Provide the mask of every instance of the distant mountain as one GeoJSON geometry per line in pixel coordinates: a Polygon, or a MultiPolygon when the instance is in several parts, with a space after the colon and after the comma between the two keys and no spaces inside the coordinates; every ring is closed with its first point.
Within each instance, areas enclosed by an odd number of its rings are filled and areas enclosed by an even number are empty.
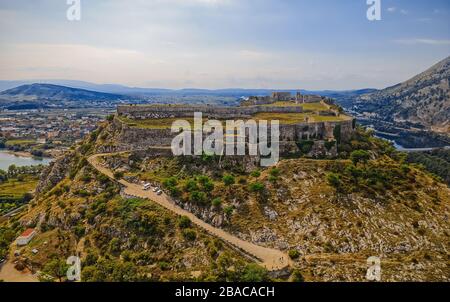
{"type": "Polygon", "coordinates": [[[97,104],[112,104],[129,100],[131,98],[129,97],[117,94],[105,93],[50,84],[31,84],[29,85],[24,85],[4,91],[0,93],[0,106],[10,109],[22,109],[35,108],[58,107],[88,107],[97,104]]]}
{"type": "Polygon", "coordinates": [[[185,95],[194,96],[192,95],[234,97],[261,95],[267,95],[275,91],[289,91],[292,93],[299,91],[306,94],[316,94],[331,97],[343,97],[359,95],[375,91],[375,89],[349,90],[347,91],[321,90],[311,91],[313,90],[287,89],[251,89],[237,88],[215,89],[205,89],[193,88],[175,89],[153,88],[130,87],[118,84],[98,84],[84,81],[56,79],[51,79],[47,80],[34,80],[12,81],[0,81],[0,91],[11,89],[19,86],[33,84],[50,84],[75,88],[99,92],[133,96],[156,96],[170,95],[174,96],[185,95]]]}
{"type": "Polygon", "coordinates": [[[417,124],[438,132],[450,133],[450,57],[447,58],[420,74],[407,81],[388,88],[358,97],[354,103],[359,111],[363,111],[375,114],[377,118],[397,123],[410,123],[417,124]]]}

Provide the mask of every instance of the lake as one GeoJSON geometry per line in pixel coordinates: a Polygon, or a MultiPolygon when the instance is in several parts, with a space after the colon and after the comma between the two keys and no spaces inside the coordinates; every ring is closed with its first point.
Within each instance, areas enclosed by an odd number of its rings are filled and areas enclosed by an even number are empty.
{"type": "Polygon", "coordinates": [[[45,165],[49,164],[52,160],[51,158],[45,158],[41,159],[29,157],[17,156],[13,154],[8,153],[7,151],[1,150],[0,151],[0,169],[6,171],[10,165],[15,164],[13,165],[20,166],[26,166],[37,165],[41,164],[45,165]]]}

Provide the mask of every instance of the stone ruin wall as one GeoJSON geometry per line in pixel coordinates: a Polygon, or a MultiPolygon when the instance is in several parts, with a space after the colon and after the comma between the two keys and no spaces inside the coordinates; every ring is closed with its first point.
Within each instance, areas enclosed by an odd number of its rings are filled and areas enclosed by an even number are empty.
{"type": "Polygon", "coordinates": [[[204,117],[212,119],[224,119],[249,118],[254,115],[260,113],[303,113],[303,107],[289,106],[285,107],[273,106],[257,106],[235,107],[196,106],[160,106],[156,105],[154,106],[118,106],[117,111],[119,115],[129,118],[134,119],[183,118],[192,117],[194,112],[202,112],[204,117]]]}
{"type": "MultiPolygon", "coordinates": [[[[331,122],[300,123],[292,125],[280,125],[280,146],[288,148],[300,140],[305,140],[324,141],[334,139],[334,129],[338,124],[341,128],[341,136],[342,140],[349,140],[354,130],[352,120],[347,121],[331,122]]],[[[119,135],[116,137],[118,145],[115,147],[115,151],[134,150],[143,150],[150,147],[156,147],[171,146],[172,138],[177,135],[171,132],[171,129],[152,129],[138,128],[126,125],[116,118],[113,123],[113,126],[119,135]]],[[[205,139],[208,134],[203,133],[205,139]]]]}

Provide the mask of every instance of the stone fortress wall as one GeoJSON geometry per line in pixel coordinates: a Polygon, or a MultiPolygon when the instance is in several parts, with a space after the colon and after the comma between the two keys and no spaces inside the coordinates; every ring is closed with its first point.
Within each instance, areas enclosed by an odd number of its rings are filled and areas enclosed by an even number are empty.
{"type": "Polygon", "coordinates": [[[282,107],[276,106],[256,106],[234,107],[203,106],[155,105],[146,106],[136,105],[124,105],[122,106],[118,106],[117,113],[121,116],[133,119],[146,119],[177,118],[182,118],[193,117],[193,112],[202,112],[203,117],[211,119],[225,119],[248,118],[258,113],[303,113],[303,107],[291,106],[282,107]]]}
{"type": "MultiPolygon", "coordinates": [[[[116,150],[143,149],[150,147],[167,147],[171,145],[173,137],[177,134],[171,132],[171,129],[163,129],[141,128],[128,125],[120,120],[120,116],[135,120],[150,119],[173,118],[192,118],[195,112],[202,112],[204,118],[225,120],[223,119],[243,120],[252,118],[252,116],[258,113],[302,113],[303,109],[299,106],[270,106],[270,104],[263,106],[255,106],[251,105],[236,107],[198,106],[172,105],[130,105],[118,106],[117,111],[119,118],[115,118],[113,125],[117,132],[119,145],[114,147],[116,150]]],[[[306,121],[293,124],[280,124],[280,143],[281,151],[291,152],[295,151],[297,142],[304,140],[316,141],[316,145],[323,146],[325,141],[335,140],[335,128],[339,127],[341,140],[349,140],[354,130],[355,124],[352,119],[341,121],[328,121],[318,122],[306,121]]],[[[273,101],[273,98],[282,99],[288,99],[291,94],[285,93],[283,94],[273,94],[272,97],[267,97],[273,101]]],[[[209,133],[204,133],[205,138],[209,133]]]]}

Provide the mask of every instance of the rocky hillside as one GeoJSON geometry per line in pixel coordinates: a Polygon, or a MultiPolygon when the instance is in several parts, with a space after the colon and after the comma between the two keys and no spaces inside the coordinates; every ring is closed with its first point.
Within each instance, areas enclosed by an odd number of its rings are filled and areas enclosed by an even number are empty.
{"type": "Polygon", "coordinates": [[[231,248],[225,243],[208,234],[191,223],[189,219],[179,217],[150,201],[132,198],[123,194],[120,187],[105,176],[97,172],[87,164],[83,155],[76,150],[59,160],[43,173],[38,189],[38,195],[29,205],[27,211],[0,226],[0,238],[14,238],[27,227],[35,227],[39,232],[29,245],[20,249],[20,257],[12,255],[17,248],[12,246],[8,258],[17,261],[16,268],[32,268],[54,278],[64,280],[65,274],[60,275],[60,270],[64,271],[65,259],[72,255],[79,255],[82,260],[82,281],[89,281],[253,281],[266,281],[271,280],[266,270],[252,263],[240,253],[231,248]],[[65,171],[59,169],[62,165],[66,167],[65,171]]]}
{"type": "MultiPolygon", "coordinates": [[[[377,139],[360,129],[355,134],[350,143],[342,144],[339,148],[342,159],[330,160],[299,158],[284,159],[275,168],[259,169],[246,159],[222,159],[205,156],[197,158],[170,158],[150,156],[140,152],[105,157],[105,164],[113,170],[122,172],[129,181],[144,180],[162,185],[174,198],[177,203],[213,225],[221,227],[241,238],[257,244],[282,250],[291,254],[296,261],[295,267],[309,281],[364,281],[367,257],[377,256],[382,258],[383,281],[417,281],[448,280],[448,241],[450,234],[450,191],[448,187],[432,176],[412,165],[407,164],[403,155],[397,152],[385,142],[377,139]]],[[[115,134],[107,126],[99,136],[109,142],[115,134]]]]}
{"type": "MultiPolygon", "coordinates": [[[[450,225],[450,188],[417,167],[406,163],[405,158],[386,143],[359,129],[349,142],[339,145],[340,159],[285,158],[275,167],[262,170],[246,159],[222,159],[211,156],[170,158],[140,151],[103,157],[103,165],[129,182],[149,181],[162,187],[182,207],[215,226],[220,227],[244,240],[283,251],[289,254],[294,264],[283,280],[332,281],[365,281],[368,257],[377,256],[381,258],[383,281],[450,281],[448,272],[450,225]]],[[[31,225],[39,230],[38,236],[22,252],[19,262],[37,268],[51,275],[52,264],[78,251],[82,258],[82,276],[85,281],[188,280],[269,280],[274,277],[223,242],[199,229],[188,220],[178,217],[148,200],[141,200],[125,196],[119,185],[93,169],[86,160],[88,156],[111,144],[117,136],[111,121],[103,125],[74,150],[45,170],[37,189],[37,195],[23,215],[14,218],[0,229],[17,232],[31,225]]]]}
{"type": "Polygon", "coordinates": [[[389,88],[360,96],[354,104],[360,108],[360,111],[364,111],[377,114],[377,118],[400,123],[406,122],[418,124],[437,132],[450,133],[450,56],[443,60],[424,72],[407,81],[389,88]]]}

